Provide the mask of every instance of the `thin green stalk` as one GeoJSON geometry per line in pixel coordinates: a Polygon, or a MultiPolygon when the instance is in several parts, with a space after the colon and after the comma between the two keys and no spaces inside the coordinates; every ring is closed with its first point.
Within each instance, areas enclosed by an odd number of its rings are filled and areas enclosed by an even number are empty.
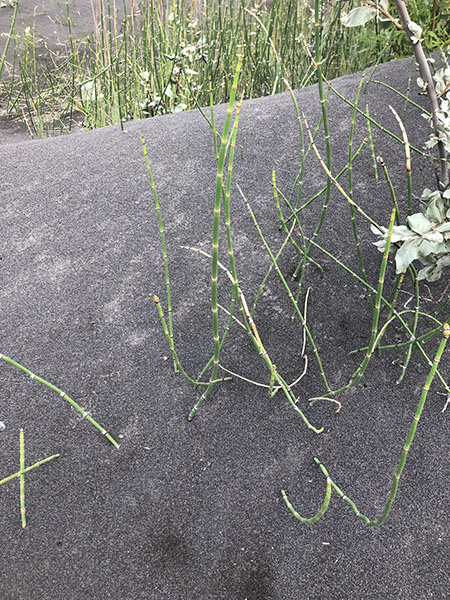
{"type": "MultiPolygon", "coordinates": [[[[289,402],[294,409],[300,416],[308,428],[317,434],[323,432],[323,427],[318,429],[312,425],[301,410],[297,407],[297,400],[294,395],[291,388],[305,375],[306,371],[295,381],[289,385],[276,369],[263,345],[256,326],[251,315],[244,295],[238,285],[234,284],[235,278],[225,266],[218,262],[218,266],[226,272],[233,285],[233,291],[239,295],[242,320],[239,322],[248,334],[259,355],[264,361],[270,373],[274,375],[277,386],[274,386],[274,392],[282,389],[289,402]]],[[[209,258],[212,258],[209,254],[200,249],[194,248],[189,248],[209,258]]],[[[304,364],[307,365],[307,360],[304,364]]]]}
{"type": "MultiPolygon", "coordinates": [[[[363,285],[368,287],[371,291],[376,293],[378,291],[369,284],[366,284],[363,279],[328,251],[315,242],[314,241],[313,245],[346,271],[363,285]]],[[[410,337],[413,336],[412,331],[406,322],[397,311],[393,308],[391,303],[381,295],[381,300],[387,307],[392,308],[395,315],[399,320],[402,326],[410,337]]],[[[421,343],[414,339],[413,342],[429,366],[431,366],[432,362],[423,348],[421,343]]],[[[447,392],[450,394],[450,389],[438,369],[436,374],[447,392]]],[[[344,391],[349,388],[346,386],[337,391],[338,392],[344,391]]],[[[431,315],[426,314],[426,316],[432,318],[431,315]]]]}
{"type": "MultiPolygon", "coordinates": [[[[327,109],[328,96],[325,97],[323,85],[324,78],[322,72],[321,36],[322,26],[322,20],[320,12],[320,0],[315,0],[314,11],[315,43],[314,65],[316,70],[323,125],[326,148],[326,157],[327,179],[325,195],[320,216],[312,236],[313,241],[319,234],[324,221],[328,206],[330,197],[332,180],[329,174],[331,171],[331,148],[327,109]]],[[[301,274],[298,282],[298,286],[295,299],[298,301],[300,295],[305,272],[306,263],[303,259],[301,269],[301,274]]],[[[305,255],[309,257],[312,247],[311,242],[306,249],[305,255]]],[[[313,140],[310,135],[311,144],[314,144],[313,140]]]]}
{"type": "MultiPolygon", "coordinates": [[[[276,177],[275,170],[272,170],[272,184],[274,200],[277,212],[281,227],[284,233],[288,234],[288,230],[286,224],[286,222],[282,213],[278,197],[278,193],[279,191],[276,182],[276,177]]],[[[298,253],[315,266],[321,271],[323,272],[323,269],[317,261],[306,255],[305,250],[300,248],[290,234],[289,236],[289,240],[298,253]]],[[[289,202],[287,198],[280,192],[280,194],[283,198],[292,211],[292,207],[289,202]]]]}
{"type": "Polygon", "coordinates": [[[65,400],[90,423],[104,435],[117,449],[120,446],[110,434],[96,421],[92,418],[90,414],[59,388],[42,378],[36,375],[31,371],[22,365],[8,357],[0,353],[0,359],[15,367],[29,376],[34,380],[40,383],[59,394],[59,396],[65,400]]]}
{"type": "Polygon", "coordinates": [[[25,465],[25,455],[24,434],[23,429],[20,429],[20,507],[22,527],[25,528],[26,526],[26,516],[25,493],[25,477],[24,473],[25,465]]]}
{"type": "MultiPolygon", "coordinates": [[[[251,314],[252,318],[255,312],[257,304],[259,300],[264,289],[264,287],[272,271],[273,267],[273,263],[271,263],[263,279],[260,284],[254,300],[252,305],[251,314]]],[[[295,221],[291,226],[290,230],[286,232],[286,236],[275,258],[277,262],[281,254],[291,237],[295,226],[295,221]]]]}
{"type": "Polygon", "coordinates": [[[73,115],[73,110],[75,91],[75,67],[76,53],[73,35],[71,16],[69,6],[69,0],[66,0],[66,13],[68,26],[70,47],[71,59],[71,79],[70,106],[69,119],[68,130],[69,134],[71,131],[73,115]]]}
{"type": "Polygon", "coordinates": [[[272,262],[274,269],[277,273],[294,307],[295,313],[299,317],[300,321],[306,332],[307,337],[311,344],[318,366],[322,378],[327,390],[331,395],[333,393],[328,383],[323,367],[318,350],[313,337],[299,308],[298,303],[294,297],[290,288],[278,265],[277,261],[268,244],[261,230],[254,214],[247,199],[238,186],[241,195],[248,209],[259,235],[272,262]]]}
{"type": "MultiPolygon", "coordinates": [[[[398,297],[401,287],[403,283],[406,272],[406,268],[404,271],[397,276],[394,288],[388,300],[391,302],[391,307],[388,314],[388,318],[390,318],[393,312],[397,302],[398,297]]],[[[386,305],[382,309],[382,313],[386,309],[386,305]]]]}
{"type": "Polygon", "coordinates": [[[377,161],[383,169],[383,173],[389,189],[391,197],[391,199],[395,209],[395,220],[397,225],[401,224],[400,223],[400,215],[398,203],[396,197],[395,191],[386,165],[382,157],[378,155],[377,161]]]}
{"type": "Polygon", "coordinates": [[[317,513],[313,517],[309,518],[305,518],[300,515],[294,508],[287,496],[285,490],[281,490],[282,496],[287,506],[291,512],[301,523],[306,524],[312,524],[319,520],[324,514],[328,508],[331,497],[332,488],[332,484],[331,479],[327,476],[327,483],[325,497],[323,502],[317,513]]]}
{"type": "MultiPolygon", "coordinates": [[[[313,141],[311,132],[305,116],[303,115],[307,131],[309,136],[315,153],[327,175],[343,196],[360,214],[366,218],[366,220],[383,232],[380,226],[358,205],[348,195],[344,190],[337,180],[331,173],[326,164],[322,158],[317,148],[317,147],[313,141]]],[[[315,241],[311,238],[311,243],[315,241]]]]}
{"type": "MultiPolygon", "coordinates": [[[[210,376],[210,381],[208,386],[191,411],[188,417],[189,422],[193,419],[200,406],[208,396],[212,389],[213,381],[216,377],[219,364],[220,344],[217,301],[218,297],[218,265],[219,231],[224,168],[228,140],[228,136],[240,72],[242,63],[240,57],[237,64],[228,106],[226,118],[222,135],[219,157],[217,165],[216,186],[214,209],[213,236],[212,247],[211,286],[211,305],[213,325],[214,357],[212,369],[210,376]]],[[[229,169],[233,166],[231,162],[229,169]]]]}
{"type": "MultiPolygon", "coordinates": [[[[403,348],[413,345],[417,342],[425,342],[435,337],[437,333],[442,330],[442,324],[427,313],[419,311],[418,314],[431,319],[439,323],[438,327],[420,336],[412,338],[403,342],[399,342],[394,344],[389,344],[377,347],[381,350],[385,350],[403,348]]],[[[388,324],[399,315],[407,313],[414,313],[417,311],[409,309],[410,310],[404,310],[395,315],[395,317],[388,317],[388,324]]],[[[360,348],[353,350],[348,353],[349,356],[361,352],[367,351],[368,345],[360,348]]],[[[386,322],[382,329],[385,330],[386,322]]]]}
{"type": "Polygon", "coordinates": [[[60,454],[56,454],[44,459],[39,461],[31,466],[17,472],[1,480],[0,481],[0,485],[4,484],[13,479],[17,478],[46,463],[56,458],[60,457],[60,454]]]}
{"type": "MultiPolygon", "coordinates": [[[[168,312],[168,316],[169,328],[168,326],[169,335],[172,341],[171,348],[173,348],[173,321],[172,310],[171,288],[169,268],[163,222],[161,214],[161,209],[155,183],[149,161],[147,151],[144,135],[141,133],[141,139],[144,157],[151,184],[158,220],[160,235],[160,240],[165,273],[168,312]]],[[[175,350],[173,349],[172,352],[174,372],[177,372],[177,362],[175,358],[175,350]]]]}
{"type": "Polygon", "coordinates": [[[389,106],[390,109],[397,121],[401,131],[404,143],[405,153],[405,166],[407,177],[408,201],[407,215],[410,216],[412,212],[412,178],[411,163],[410,146],[409,141],[406,130],[402,121],[397,113],[392,106],[389,106]]]}
{"type": "Polygon", "coordinates": [[[408,103],[417,108],[423,113],[429,117],[431,117],[431,113],[425,108],[415,102],[395,88],[387,83],[377,80],[373,80],[373,83],[378,84],[385,87],[399,96],[406,101],[404,103],[408,103]]]}
{"type": "Polygon", "coordinates": [[[6,41],[0,61],[0,82],[2,75],[3,69],[6,57],[12,37],[15,25],[17,15],[18,7],[19,2],[16,0],[14,5],[14,9],[13,14],[10,21],[10,26],[9,31],[6,37],[6,41]]]}
{"type": "MultiPolygon", "coordinates": [[[[234,311],[236,300],[234,296],[234,290],[233,292],[233,296],[230,308],[228,312],[228,320],[226,326],[222,335],[220,346],[220,350],[222,350],[229,332],[234,315],[234,311]]],[[[193,389],[196,389],[203,376],[207,371],[210,367],[214,359],[214,354],[209,360],[204,367],[200,372],[197,377],[196,382],[193,389]]]]}
{"type": "Polygon", "coordinates": [[[153,300],[157,308],[160,318],[164,333],[168,341],[171,352],[177,367],[177,372],[179,371],[188,382],[196,386],[200,385],[203,386],[209,386],[213,383],[219,383],[231,380],[231,378],[225,378],[215,379],[211,382],[202,382],[195,380],[186,373],[180,362],[177,354],[175,350],[173,340],[170,335],[167,325],[163,310],[161,306],[160,300],[157,295],[153,295],[153,300]]]}
{"type": "MultiPolygon", "coordinates": [[[[353,110],[350,129],[349,142],[348,165],[348,196],[353,199],[353,164],[352,153],[354,129],[356,114],[356,108],[358,104],[361,90],[365,77],[365,73],[363,73],[357,91],[355,102],[355,107],[353,110]]],[[[360,245],[359,237],[357,228],[355,210],[352,204],[350,205],[350,209],[352,228],[358,260],[360,267],[362,278],[367,282],[368,280],[360,245]]],[[[372,298],[370,294],[365,287],[368,302],[372,315],[374,308],[372,298]]]]}
{"type": "MultiPolygon", "coordinates": [[[[367,351],[363,360],[351,377],[348,383],[340,388],[331,392],[331,396],[333,397],[355,386],[362,378],[371,358],[376,346],[381,302],[387,263],[389,255],[389,250],[391,243],[392,235],[396,212],[395,206],[392,211],[387,235],[386,244],[381,265],[378,286],[375,301],[374,309],[372,313],[372,326],[371,335],[367,351]]],[[[312,400],[309,404],[310,407],[314,405],[316,401],[312,400]]],[[[330,390],[327,391],[330,395],[330,390]]]]}
{"type": "Polygon", "coordinates": [[[367,352],[360,366],[352,377],[350,382],[351,386],[355,385],[361,379],[370,360],[372,354],[376,346],[376,341],[378,330],[378,326],[383,288],[392,236],[395,219],[397,213],[397,209],[395,206],[392,211],[387,235],[386,244],[380,269],[379,281],[375,301],[374,309],[372,313],[372,327],[371,336],[367,352]]]}
{"type": "MultiPolygon", "coordinates": [[[[416,304],[414,310],[414,316],[412,326],[412,337],[415,338],[418,324],[418,320],[420,312],[420,299],[419,282],[417,278],[417,273],[412,274],[415,294],[415,300],[416,304]]],[[[407,368],[411,357],[413,346],[411,345],[407,347],[406,357],[401,367],[402,371],[396,383],[397,384],[401,383],[406,373],[407,368]]]]}
{"type": "MultiPolygon", "coordinates": [[[[356,109],[364,118],[368,120],[379,129],[398,142],[403,145],[403,140],[395,134],[383,126],[371,117],[365,114],[362,110],[357,107],[356,109]]],[[[323,77],[324,80],[334,94],[342,100],[349,106],[354,107],[354,103],[353,103],[346,98],[333,86],[327,78],[323,77]]],[[[410,148],[421,156],[428,157],[428,154],[417,148],[411,145],[410,148]]]]}
{"type": "MultiPolygon", "coordinates": [[[[325,186],[301,206],[292,211],[290,216],[285,219],[286,224],[293,218],[306,208],[315,200],[323,194],[326,190],[326,186],[325,186]]],[[[362,150],[366,144],[369,138],[364,138],[359,147],[352,157],[352,162],[355,162],[355,160],[359,155],[362,150]]],[[[335,177],[336,180],[339,180],[342,175],[348,170],[348,162],[338,173],[335,177]]]]}
{"type": "Polygon", "coordinates": [[[375,179],[378,179],[378,174],[376,156],[373,141],[372,132],[371,132],[369,109],[368,105],[366,103],[366,121],[369,141],[372,159],[375,179]]]}

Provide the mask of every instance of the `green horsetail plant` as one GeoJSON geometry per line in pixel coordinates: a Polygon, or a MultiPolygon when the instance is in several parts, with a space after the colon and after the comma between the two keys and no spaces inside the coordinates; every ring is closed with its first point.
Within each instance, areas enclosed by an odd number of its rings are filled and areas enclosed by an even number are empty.
{"type": "Polygon", "coordinates": [[[155,183],[149,161],[145,141],[144,135],[141,133],[141,139],[144,157],[151,184],[158,220],[160,235],[160,242],[162,251],[165,274],[168,311],[168,316],[169,326],[168,328],[169,336],[172,341],[171,347],[173,359],[174,371],[177,372],[178,367],[173,346],[173,323],[172,312],[171,289],[170,278],[164,229],[163,223],[161,215],[161,210],[155,183]]]}
{"type": "MultiPolygon", "coordinates": [[[[397,318],[407,334],[408,334],[410,339],[406,342],[400,345],[401,348],[404,345],[413,344],[420,352],[428,365],[431,367],[433,363],[420,342],[426,340],[432,339],[440,330],[440,328],[427,333],[417,339],[412,335],[412,331],[407,323],[402,317],[400,313],[396,310],[389,300],[381,295],[381,302],[387,306],[397,318]]],[[[356,273],[341,261],[316,242],[312,244],[327,256],[362,284],[368,288],[371,292],[376,294],[377,290],[369,284],[366,284],[362,278],[356,273]]],[[[450,389],[438,369],[436,375],[447,392],[450,394],[450,389]]],[[[433,320],[437,321],[433,316],[426,313],[419,313],[422,315],[433,320]]],[[[369,348],[367,346],[352,352],[365,351],[369,348]]],[[[393,345],[392,348],[394,348],[398,345],[393,345]]],[[[380,340],[376,341],[378,345],[380,340]]],[[[391,346],[387,346],[389,349],[391,346]]]]}
{"type": "MultiPolygon", "coordinates": [[[[219,365],[220,344],[217,301],[218,297],[218,266],[219,244],[219,230],[223,184],[224,167],[227,149],[228,137],[231,121],[242,62],[239,57],[237,64],[227,110],[226,118],[222,135],[219,156],[217,166],[213,229],[212,252],[211,279],[211,305],[213,325],[214,356],[209,384],[189,414],[188,420],[192,420],[201,405],[208,396],[212,389],[213,385],[213,380],[216,378],[219,365]]],[[[233,166],[231,162],[229,169],[233,166]]]]}
{"type": "Polygon", "coordinates": [[[10,20],[10,26],[9,31],[7,35],[5,44],[0,60],[0,80],[1,82],[2,74],[8,49],[11,41],[15,26],[17,15],[19,1],[15,0],[14,5],[14,9],[13,14],[10,20]]]}
{"type": "MultiPolygon", "coordinates": [[[[298,215],[313,202],[323,194],[326,190],[326,185],[322,188],[315,194],[306,202],[301,206],[297,208],[290,208],[291,213],[290,216],[285,219],[286,224],[292,219],[298,215]]],[[[352,156],[352,163],[354,163],[357,157],[358,157],[368,141],[368,138],[364,138],[358,148],[352,156]]],[[[345,174],[349,166],[348,162],[337,174],[335,177],[336,181],[337,181],[345,174]]]]}
{"type": "Polygon", "coordinates": [[[288,500],[284,489],[282,492],[283,497],[287,505],[291,511],[300,521],[308,523],[315,522],[324,514],[328,507],[330,499],[329,486],[346,502],[351,506],[357,518],[361,519],[366,525],[380,527],[389,516],[398,490],[400,479],[402,475],[410,449],[414,439],[420,418],[422,414],[429,391],[450,334],[450,324],[444,323],[441,327],[442,337],[424,386],[421,395],[409,432],[400,457],[391,487],[390,493],[383,512],[377,519],[373,520],[360,512],[353,500],[344,494],[344,493],[330,477],[328,471],[318,458],[314,458],[315,462],[319,466],[327,481],[327,490],[324,502],[318,513],[310,520],[301,518],[288,500]]]}
{"type": "Polygon", "coordinates": [[[243,193],[239,186],[237,186],[244,201],[257,230],[259,236],[272,262],[273,267],[280,279],[286,291],[288,296],[294,307],[294,310],[306,332],[309,341],[312,347],[321,376],[326,388],[329,393],[333,393],[329,385],[318,350],[310,330],[306,323],[306,321],[299,308],[298,303],[293,294],[285,278],[280,269],[276,258],[266,240],[247,199],[243,193]]]}
{"type": "Polygon", "coordinates": [[[19,363],[0,353],[0,359],[13,366],[29,376],[33,380],[38,382],[57,393],[62,398],[68,402],[74,409],[103,435],[117,448],[121,445],[109,434],[105,428],[101,425],[84,409],[63,391],[59,388],[46,380],[40,377],[19,363]]]}
{"type": "Polygon", "coordinates": [[[60,454],[53,455],[45,459],[41,460],[29,467],[25,467],[25,452],[24,433],[23,429],[20,429],[19,444],[19,455],[20,467],[19,471],[11,475],[0,480],[0,486],[16,478],[19,478],[20,492],[20,508],[22,529],[25,528],[27,524],[26,517],[25,490],[25,475],[36,468],[60,456],[60,454]]]}
{"type": "MultiPolygon", "coordinates": [[[[356,110],[359,100],[361,90],[365,77],[365,73],[363,73],[357,91],[355,102],[355,106],[352,113],[349,140],[348,167],[348,194],[350,198],[353,198],[353,159],[352,154],[354,130],[356,115],[356,110]]],[[[363,257],[357,228],[355,210],[352,204],[350,206],[351,221],[354,240],[362,277],[367,282],[368,280],[363,257]]],[[[372,314],[374,309],[371,295],[366,289],[367,298],[372,314]]]]}
{"type": "MultiPolygon", "coordinates": [[[[374,309],[372,313],[372,327],[370,341],[365,355],[363,360],[351,377],[347,384],[336,390],[332,390],[328,389],[326,394],[322,396],[325,397],[329,396],[333,397],[354,387],[362,378],[375,349],[377,340],[379,315],[380,315],[381,301],[388,258],[396,212],[396,206],[392,211],[387,236],[386,246],[387,250],[385,251],[380,269],[379,281],[375,300],[374,309]]],[[[316,399],[312,399],[309,405],[312,406],[316,403],[316,399]]]]}
{"type": "Polygon", "coordinates": [[[60,457],[60,453],[56,454],[41,460],[30,466],[20,470],[17,472],[0,480],[0,486],[12,480],[13,479],[18,478],[23,474],[25,474],[46,463],[56,458],[60,457]]]}
{"type": "MultiPolygon", "coordinates": [[[[358,113],[364,117],[364,118],[378,129],[402,145],[403,145],[403,140],[397,135],[393,132],[388,129],[381,124],[372,117],[358,107],[356,107],[356,111],[358,113]]],[[[349,106],[353,108],[355,107],[354,103],[339,92],[324,75],[323,78],[328,87],[336,96],[342,100],[349,106]]],[[[425,157],[430,156],[422,150],[411,144],[409,148],[419,155],[425,157]]]]}
{"type": "MultiPolygon", "coordinates": [[[[237,321],[240,326],[247,332],[259,355],[261,356],[269,370],[272,384],[268,385],[256,382],[231,371],[219,364],[220,368],[233,376],[246,381],[257,386],[269,389],[269,395],[274,395],[280,390],[282,390],[293,408],[300,416],[305,423],[307,427],[315,433],[322,433],[323,427],[318,429],[312,425],[306,417],[303,411],[298,408],[296,398],[291,389],[305,376],[308,363],[307,356],[302,355],[305,361],[305,365],[303,371],[299,377],[290,384],[287,383],[278,371],[275,364],[271,360],[262,342],[258,331],[256,325],[248,308],[247,302],[242,291],[238,285],[236,293],[240,296],[240,305],[242,308],[242,315],[244,315],[250,329],[241,321],[237,321]]],[[[233,285],[233,290],[235,290],[234,278],[231,272],[219,260],[218,265],[227,275],[233,285]]],[[[199,248],[187,247],[186,248],[210,258],[212,256],[199,248]]],[[[288,242],[286,239],[284,245],[288,242]]]]}
{"type": "Polygon", "coordinates": [[[324,500],[319,510],[313,517],[309,518],[305,518],[300,515],[295,509],[289,500],[285,491],[286,490],[281,491],[283,498],[287,506],[291,512],[301,523],[306,524],[312,524],[319,520],[325,513],[328,508],[329,503],[331,498],[332,488],[332,482],[329,476],[327,480],[326,492],[324,500]]]}
{"type": "Polygon", "coordinates": [[[174,347],[174,343],[169,331],[162,307],[160,301],[159,297],[157,295],[153,295],[153,300],[157,308],[160,318],[164,333],[168,341],[170,349],[174,358],[176,368],[176,372],[180,372],[187,381],[195,386],[201,385],[202,386],[208,386],[212,383],[219,383],[224,381],[231,380],[231,378],[226,378],[216,379],[211,382],[202,382],[197,379],[194,379],[188,375],[182,366],[180,362],[177,354],[174,347]]]}
{"type": "MultiPolygon", "coordinates": [[[[331,147],[327,108],[328,96],[325,96],[323,83],[324,79],[322,71],[322,64],[323,60],[321,43],[322,17],[319,0],[315,0],[314,9],[315,45],[313,62],[316,74],[318,85],[325,142],[326,144],[326,165],[329,173],[331,170],[331,147]]],[[[327,210],[329,202],[331,190],[331,177],[327,177],[326,189],[321,213],[311,240],[315,240],[319,234],[323,224],[327,210]]],[[[295,299],[298,301],[301,293],[302,284],[305,274],[306,263],[304,258],[295,272],[295,277],[299,277],[298,287],[295,299]],[[302,274],[299,275],[300,269],[302,274]]],[[[305,252],[305,256],[309,256],[312,247],[311,242],[305,252]]],[[[310,142],[313,143],[312,137],[310,142]]]]}
{"type": "MultiPolygon", "coordinates": [[[[237,299],[237,302],[242,319],[242,323],[259,354],[263,359],[268,367],[271,374],[271,382],[269,385],[269,393],[274,394],[278,389],[282,389],[293,407],[308,427],[316,433],[320,433],[324,428],[318,429],[311,424],[304,414],[296,405],[296,399],[291,390],[292,385],[294,385],[303,377],[304,372],[290,387],[277,371],[275,366],[271,360],[260,338],[256,325],[249,310],[244,296],[239,286],[232,242],[231,229],[231,218],[230,203],[232,166],[234,155],[240,108],[240,103],[236,110],[236,116],[231,135],[231,139],[228,171],[226,188],[222,187],[226,230],[227,234],[228,251],[230,270],[226,269],[217,259],[217,266],[226,271],[231,281],[233,290],[233,297],[237,299]],[[275,380],[279,386],[274,388],[275,380]]],[[[213,359],[213,366],[216,359],[216,353],[213,359]]],[[[287,243],[290,233],[284,242],[287,243]]],[[[219,155],[218,165],[220,165],[220,153],[219,155]]],[[[226,138],[222,135],[222,142],[226,138]]],[[[221,344],[219,344],[219,353],[221,348],[221,344]]],[[[214,259],[214,252],[211,258],[214,259]]],[[[238,185],[239,192],[242,193],[238,185]]],[[[212,239],[216,239],[214,235],[212,239]]]]}
{"type": "Polygon", "coordinates": [[[24,529],[26,526],[26,516],[25,493],[25,477],[24,473],[25,465],[25,454],[24,433],[23,429],[20,429],[20,486],[20,507],[22,526],[24,529]]]}
{"type": "Polygon", "coordinates": [[[378,179],[378,173],[376,157],[373,140],[370,122],[369,106],[366,103],[366,122],[369,142],[371,153],[375,179],[378,179]]]}

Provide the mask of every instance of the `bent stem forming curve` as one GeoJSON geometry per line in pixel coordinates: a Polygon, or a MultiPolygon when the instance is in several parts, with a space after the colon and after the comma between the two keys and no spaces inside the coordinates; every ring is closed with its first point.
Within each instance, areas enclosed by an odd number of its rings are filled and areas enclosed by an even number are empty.
{"type": "Polygon", "coordinates": [[[444,324],[442,331],[443,335],[424,386],[421,395],[405,444],[404,444],[391,487],[390,493],[383,512],[378,519],[372,520],[368,517],[360,512],[353,500],[346,496],[343,492],[330,477],[328,471],[318,458],[314,459],[333,488],[339,496],[351,506],[356,516],[369,526],[381,526],[388,517],[391,511],[398,489],[400,479],[404,469],[409,451],[415,436],[419,421],[432,383],[447,342],[450,336],[450,325],[444,324]]]}

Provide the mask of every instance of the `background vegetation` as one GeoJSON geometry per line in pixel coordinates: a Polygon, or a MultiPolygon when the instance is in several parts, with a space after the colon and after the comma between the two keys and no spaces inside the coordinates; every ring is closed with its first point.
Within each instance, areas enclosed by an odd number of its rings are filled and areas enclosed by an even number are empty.
{"type": "MultiPolygon", "coordinates": [[[[249,98],[272,94],[286,90],[285,78],[294,89],[316,82],[315,68],[309,54],[314,42],[314,17],[310,0],[230,0],[173,0],[165,3],[154,0],[123,0],[120,15],[113,0],[99,0],[93,14],[93,34],[82,39],[74,39],[69,3],[65,0],[69,41],[64,52],[56,54],[32,27],[19,30],[19,18],[14,25],[10,43],[14,49],[14,60],[4,63],[0,87],[0,100],[8,117],[24,121],[31,136],[43,137],[57,130],[70,132],[77,125],[89,129],[177,111],[228,101],[238,55],[242,55],[242,73],[237,94],[249,98]]],[[[405,34],[376,19],[363,28],[345,28],[341,22],[342,14],[361,3],[353,1],[322,2],[323,35],[322,39],[323,73],[328,78],[354,72],[387,60],[412,54],[405,34]]],[[[433,0],[412,0],[408,5],[412,19],[421,24],[425,35],[425,51],[448,46],[450,39],[450,3],[433,0]]]]}

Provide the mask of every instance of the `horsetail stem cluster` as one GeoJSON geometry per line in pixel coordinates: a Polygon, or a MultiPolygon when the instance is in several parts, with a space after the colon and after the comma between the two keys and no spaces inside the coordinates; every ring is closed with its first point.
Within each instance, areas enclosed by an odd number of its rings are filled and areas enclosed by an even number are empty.
{"type": "Polygon", "coordinates": [[[174,371],[177,372],[178,366],[175,356],[175,351],[173,347],[173,329],[172,308],[171,291],[170,278],[167,254],[164,229],[163,223],[161,215],[161,210],[155,183],[149,161],[147,151],[144,134],[141,134],[141,141],[146,165],[151,184],[158,220],[160,236],[160,240],[163,258],[166,281],[166,288],[169,326],[168,328],[169,336],[172,341],[171,348],[173,359],[174,371]]]}
{"type": "MultiPolygon", "coordinates": [[[[212,251],[211,282],[211,306],[213,326],[214,356],[210,377],[209,384],[189,414],[188,420],[192,420],[201,405],[211,392],[213,385],[213,381],[216,377],[219,366],[220,343],[217,300],[218,302],[218,267],[219,245],[219,229],[222,197],[224,168],[227,150],[228,136],[230,128],[240,71],[242,64],[240,58],[237,63],[236,70],[230,95],[224,127],[222,135],[217,167],[213,230],[212,251]]],[[[230,156],[229,170],[232,168],[232,156],[230,156]]],[[[238,112],[236,119],[240,116],[238,112]]]]}
{"type": "MultiPolygon", "coordinates": [[[[405,155],[407,215],[412,213],[413,192],[411,170],[411,150],[425,157],[424,152],[410,144],[404,125],[395,109],[390,106],[401,132],[401,137],[387,129],[370,115],[368,105],[362,110],[358,105],[363,85],[373,79],[373,72],[367,81],[363,73],[354,102],[349,101],[333,87],[322,73],[323,58],[320,1],[314,0],[315,45],[313,54],[307,49],[318,84],[321,112],[319,121],[312,133],[289,83],[284,79],[293,101],[300,133],[300,163],[293,185],[285,195],[278,185],[274,168],[271,183],[274,204],[284,239],[276,252],[272,250],[245,195],[237,183],[237,188],[244,201],[270,261],[250,310],[239,283],[231,230],[231,180],[242,97],[235,110],[235,120],[231,125],[241,63],[237,66],[229,101],[222,136],[217,133],[212,99],[210,119],[204,115],[212,129],[217,166],[211,255],[199,248],[187,248],[211,259],[211,304],[214,353],[196,379],[189,377],[180,367],[173,343],[173,331],[168,327],[158,298],[154,297],[164,331],[176,363],[188,381],[196,387],[203,385],[206,389],[189,414],[190,421],[210,393],[214,384],[224,380],[217,379],[218,370],[266,389],[272,398],[280,389],[308,428],[319,434],[322,430],[311,424],[297,404],[299,399],[293,394],[293,387],[305,376],[308,365],[307,347],[312,350],[324,389],[323,393],[309,399],[309,407],[320,401],[334,402],[338,411],[343,407],[337,397],[359,384],[375,354],[394,349],[400,350],[401,372],[397,384],[403,380],[414,350],[418,351],[430,368],[407,440],[404,445],[384,512],[377,520],[371,520],[360,512],[353,501],[342,492],[319,459],[314,459],[327,479],[325,497],[316,514],[305,518],[295,509],[283,489],[282,496],[288,509],[301,523],[312,524],[321,518],[328,508],[333,490],[353,508],[357,517],[369,525],[380,526],[390,514],[409,450],[433,379],[438,378],[449,395],[450,389],[438,367],[447,340],[450,336],[450,326],[436,318],[446,307],[450,300],[445,300],[433,315],[420,309],[420,276],[410,263],[397,277],[391,289],[385,292],[390,249],[399,248],[396,233],[403,209],[387,166],[381,157],[376,158],[371,126],[375,126],[403,146],[405,155]],[[345,384],[332,390],[310,325],[306,321],[306,308],[309,290],[306,294],[303,314],[299,302],[308,263],[323,272],[323,268],[311,254],[312,250],[320,250],[362,285],[367,298],[371,316],[371,326],[367,345],[351,353],[364,352],[362,359],[345,384]],[[304,337],[302,354],[305,364],[303,373],[291,385],[280,374],[279,361],[274,361],[267,351],[255,321],[257,304],[273,271],[277,275],[293,307],[294,318],[299,318],[304,337]],[[333,185],[349,204],[354,244],[359,267],[359,274],[316,242],[326,218],[333,185]],[[374,178],[378,178],[378,164],[383,174],[385,190],[392,206],[388,228],[378,224],[365,208],[355,201],[353,165],[368,141],[374,167],[374,178]],[[218,361],[233,320],[245,330],[257,353],[263,360],[268,370],[267,384],[233,372],[218,361]],[[327,104],[329,92],[334,93],[352,108],[347,164],[335,176],[332,171],[330,135],[328,124],[327,104]],[[358,220],[360,216],[383,236],[383,254],[376,284],[372,286],[364,261],[358,220]],[[306,201],[303,197],[306,161],[312,149],[326,174],[326,185],[306,201]],[[291,246],[300,258],[293,277],[298,279],[298,288],[295,295],[280,267],[280,258],[286,246],[291,246]],[[322,206],[311,234],[306,235],[301,214],[317,198],[322,198],[322,206]],[[219,270],[225,272],[231,284],[232,296],[229,310],[218,303],[219,270]],[[398,302],[407,275],[412,282],[415,304],[414,308],[399,309],[398,302]],[[223,215],[228,249],[228,267],[219,262],[219,226],[223,215]],[[363,139],[357,150],[353,151],[355,123],[358,115],[363,115],[369,137],[363,139]],[[434,360],[430,359],[422,344],[437,336],[440,330],[443,336],[434,360]],[[393,344],[385,342],[386,334],[395,324],[408,338],[393,344]],[[218,318],[219,308],[229,316],[221,337],[218,318]],[[437,326],[423,333],[419,332],[420,319],[430,320],[437,326]],[[327,154],[322,158],[315,140],[321,135],[321,126],[327,154]],[[348,191],[339,180],[346,172],[348,176],[348,191]],[[290,213],[285,218],[280,203],[281,198],[290,213]],[[229,169],[225,180],[226,157],[229,169]],[[209,372],[208,381],[201,380],[209,372]],[[304,135],[303,122],[308,136],[304,135]]],[[[168,289],[170,287],[165,244],[162,236],[161,240],[168,289]]],[[[160,228],[163,233],[160,209],[156,203],[160,228]]],[[[149,170],[147,154],[144,148],[146,163],[149,170]]],[[[155,186],[151,175],[153,192],[155,186]]]]}

